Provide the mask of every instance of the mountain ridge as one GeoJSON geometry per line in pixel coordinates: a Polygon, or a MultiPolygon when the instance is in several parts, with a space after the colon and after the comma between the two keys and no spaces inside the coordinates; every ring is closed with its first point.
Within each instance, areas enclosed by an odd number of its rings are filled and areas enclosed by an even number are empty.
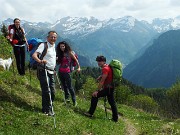
{"type": "Polygon", "coordinates": [[[180,30],[173,30],[166,32],[161,35],[156,39],[154,40],[152,45],[148,48],[146,50],[142,56],[135,60],[126,67],[125,68],[122,76],[129,80],[138,85],[149,88],[162,87],[169,87],[174,83],[175,83],[180,76],[180,68],[179,70],[180,65],[178,61],[180,61],[180,54],[179,56],[180,45],[179,47],[180,41],[179,37],[180,35],[180,30]]]}
{"type": "MultiPolygon", "coordinates": [[[[171,19],[163,19],[157,18],[151,23],[143,20],[141,21],[131,16],[125,16],[121,18],[114,19],[112,18],[105,20],[100,20],[96,18],[92,17],[89,18],[85,17],[73,17],[67,16],[56,21],[55,23],[41,22],[36,23],[23,20],[20,22],[26,31],[26,36],[28,39],[33,37],[37,37],[46,40],[47,32],[50,30],[56,30],[58,33],[60,38],[58,38],[57,42],[62,40],[66,40],[71,41],[72,45],[77,53],[89,61],[82,65],[85,66],[96,66],[95,59],[96,55],[106,55],[109,62],[112,58],[119,59],[125,66],[135,59],[137,54],[142,48],[146,48],[146,46],[155,36],[161,32],[164,32],[168,30],[178,28],[176,24],[180,24],[179,18],[171,19]]],[[[4,24],[7,25],[13,22],[13,20],[9,18],[9,19],[3,21],[4,24]]],[[[80,63],[84,63],[83,62],[80,58],[80,63]]]]}
{"type": "MultiPolygon", "coordinates": [[[[145,24],[145,25],[149,25],[152,28],[160,33],[170,30],[175,29],[179,29],[180,27],[180,17],[178,16],[174,18],[160,19],[162,18],[154,18],[151,23],[145,20],[138,20],[135,18],[131,16],[126,16],[119,18],[114,19],[112,18],[104,20],[100,20],[94,17],[86,18],[88,17],[72,17],[69,16],[58,19],[55,23],[43,22],[31,22],[24,20],[21,21],[22,24],[27,23],[29,23],[34,26],[40,26],[44,25],[48,27],[49,29],[56,28],[57,25],[62,25],[62,26],[67,32],[69,31],[76,30],[71,33],[78,33],[78,31],[82,32],[84,30],[90,31],[95,29],[96,30],[99,28],[106,27],[111,25],[115,25],[119,24],[125,25],[130,27],[127,28],[133,27],[135,21],[138,21],[145,24]],[[84,29],[77,29],[81,27],[84,26],[84,29]],[[72,28],[73,25],[76,29],[72,28]]],[[[9,18],[7,19],[2,21],[1,25],[3,23],[8,25],[12,23],[13,21],[13,19],[9,18]]],[[[62,32],[63,30],[64,29],[59,30],[62,32]]],[[[117,29],[118,27],[117,27],[113,29],[117,29]]],[[[119,27],[120,29],[121,27],[121,25],[119,27]]],[[[126,31],[127,30],[123,31],[126,32],[126,31]]]]}

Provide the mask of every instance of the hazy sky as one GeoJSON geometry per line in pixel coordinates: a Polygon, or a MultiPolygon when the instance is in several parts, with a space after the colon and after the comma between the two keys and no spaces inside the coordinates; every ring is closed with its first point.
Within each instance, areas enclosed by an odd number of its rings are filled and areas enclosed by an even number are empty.
{"type": "Polygon", "coordinates": [[[154,18],[172,18],[176,17],[180,15],[180,0],[0,0],[0,6],[1,4],[0,13],[0,21],[4,20],[8,18],[12,18],[13,19],[17,17],[23,20],[35,22],[41,22],[39,21],[45,22],[45,21],[53,23],[57,20],[63,17],[69,16],[74,17],[87,17],[94,16],[94,17],[102,20],[112,18],[119,18],[125,16],[132,16],[140,20],[145,20],[150,21],[154,18]]]}

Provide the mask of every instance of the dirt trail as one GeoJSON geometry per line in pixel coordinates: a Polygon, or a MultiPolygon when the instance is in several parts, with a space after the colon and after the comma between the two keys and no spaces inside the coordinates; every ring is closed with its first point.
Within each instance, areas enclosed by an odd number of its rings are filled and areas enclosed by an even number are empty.
{"type": "MultiPolygon", "coordinates": [[[[128,119],[124,117],[119,114],[120,115],[118,115],[120,119],[124,121],[125,125],[125,134],[123,135],[138,135],[138,132],[133,123],[128,119]]],[[[104,109],[104,106],[102,105],[98,106],[102,109],[104,109]]],[[[107,109],[108,110],[106,111],[111,113],[111,111],[108,107],[107,109]]]]}
{"type": "Polygon", "coordinates": [[[125,131],[125,135],[138,135],[137,130],[133,124],[133,123],[128,120],[129,119],[123,118],[121,116],[121,118],[125,123],[126,127],[125,131]]]}

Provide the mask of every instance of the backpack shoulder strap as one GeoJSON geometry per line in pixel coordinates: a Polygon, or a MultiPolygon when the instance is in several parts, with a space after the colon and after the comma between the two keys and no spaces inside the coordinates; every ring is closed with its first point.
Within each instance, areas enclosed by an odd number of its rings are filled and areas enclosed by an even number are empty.
{"type": "MultiPolygon", "coordinates": [[[[41,56],[40,55],[40,60],[42,60],[45,55],[46,55],[48,47],[47,42],[41,42],[44,43],[44,49],[41,56]]],[[[41,44],[41,43],[40,42],[40,44],[41,44]]]]}
{"type": "Polygon", "coordinates": [[[65,51],[64,56],[69,58],[70,57],[68,52],[66,52],[65,51]]]}
{"type": "Polygon", "coordinates": [[[64,52],[64,55],[67,59],[70,64],[71,57],[69,53],[70,52],[66,52],[65,54],[64,52]]]}
{"type": "Polygon", "coordinates": [[[25,34],[23,29],[20,25],[19,28],[24,36],[24,34],[25,34]]]}
{"type": "Polygon", "coordinates": [[[15,25],[14,24],[10,24],[8,27],[9,31],[10,29],[14,29],[15,27],[15,25]]]}

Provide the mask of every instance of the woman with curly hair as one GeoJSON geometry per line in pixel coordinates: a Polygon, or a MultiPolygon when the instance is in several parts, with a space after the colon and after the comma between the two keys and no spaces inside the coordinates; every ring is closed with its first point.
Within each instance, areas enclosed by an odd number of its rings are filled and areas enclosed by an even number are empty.
{"type": "Polygon", "coordinates": [[[74,60],[77,64],[77,72],[80,72],[81,68],[80,70],[80,65],[77,58],[75,56],[70,46],[67,42],[63,41],[61,42],[59,42],[56,48],[57,58],[57,64],[59,64],[59,68],[58,73],[62,86],[63,89],[65,94],[65,100],[66,102],[70,102],[69,97],[70,93],[71,95],[72,101],[74,106],[78,105],[77,104],[76,100],[75,93],[74,89],[72,85],[72,79],[70,74],[71,72],[71,61],[74,60]]]}

